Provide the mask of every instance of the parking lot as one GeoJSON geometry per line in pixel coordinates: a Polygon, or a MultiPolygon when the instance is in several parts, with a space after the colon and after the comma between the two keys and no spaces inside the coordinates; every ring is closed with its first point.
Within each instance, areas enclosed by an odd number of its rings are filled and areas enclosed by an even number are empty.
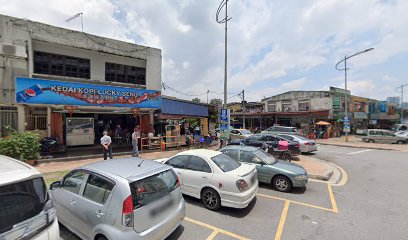
{"type": "MultiPolygon", "coordinates": [[[[220,211],[214,212],[206,209],[199,200],[188,197],[185,197],[186,205],[186,217],[183,223],[168,239],[187,239],[214,239],[218,240],[225,239],[284,239],[285,231],[289,229],[299,232],[303,231],[291,223],[292,219],[299,219],[310,222],[311,227],[315,226],[314,222],[320,221],[320,214],[329,217],[339,212],[338,211],[335,195],[336,187],[330,185],[326,183],[316,182],[308,182],[307,189],[296,189],[291,193],[282,193],[272,190],[268,185],[261,185],[256,199],[245,209],[220,208],[220,211]],[[317,216],[315,218],[311,217],[313,215],[317,216]]],[[[62,227],[61,234],[64,240],[74,240],[78,239],[62,227]]]]}

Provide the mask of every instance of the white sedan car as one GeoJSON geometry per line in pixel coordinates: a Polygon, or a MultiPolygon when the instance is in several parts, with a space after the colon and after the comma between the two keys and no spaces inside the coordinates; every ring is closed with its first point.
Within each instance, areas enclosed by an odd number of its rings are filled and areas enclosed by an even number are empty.
{"type": "Polygon", "coordinates": [[[190,150],[179,153],[171,158],[155,160],[169,165],[173,167],[179,179],[183,194],[191,196],[202,200],[203,204],[210,210],[216,210],[222,206],[236,208],[244,208],[248,206],[251,201],[255,198],[258,188],[257,172],[255,166],[242,164],[222,153],[217,151],[201,149],[190,150]]]}

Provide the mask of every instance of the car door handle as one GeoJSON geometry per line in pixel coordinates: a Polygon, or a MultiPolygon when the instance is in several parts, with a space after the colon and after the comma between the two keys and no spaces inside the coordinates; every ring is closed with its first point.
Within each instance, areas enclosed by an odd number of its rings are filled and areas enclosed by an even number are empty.
{"type": "Polygon", "coordinates": [[[206,176],[202,176],[203,179],[207,179],[207,177],[206,176]]]}
{"type": "Polygon", "coordinates": [[[99,218],[105,215],[104,214],[104,213],[99,210],[99,211],[96,212],[96,216],[99,218]]]}
{"type": "Polygon", "coordinates": [[[72,200],[70,204],[72,206],[76,205],[77,202],[74,200],[72,200]]]}

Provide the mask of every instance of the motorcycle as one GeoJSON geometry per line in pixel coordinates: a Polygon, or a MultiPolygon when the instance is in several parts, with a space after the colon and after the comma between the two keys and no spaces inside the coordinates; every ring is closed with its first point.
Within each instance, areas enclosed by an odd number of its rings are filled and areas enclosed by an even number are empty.
{"type": "Polygon", "coordinates": [[[56,138],[46,137],[39,141],[41,145],[40,148],[41,153],[66,153],[67,151],[67,147],[64,145],[60,143],[58,138],[56,138]]]}

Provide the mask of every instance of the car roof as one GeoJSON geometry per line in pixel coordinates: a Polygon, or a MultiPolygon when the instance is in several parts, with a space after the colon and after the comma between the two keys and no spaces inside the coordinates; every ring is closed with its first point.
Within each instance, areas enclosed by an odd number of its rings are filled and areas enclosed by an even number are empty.
{"type": "Polygon", "coordinates": [[[239,150],[250,151],[250,152],[258,150],[258,148],[250,146],[240,145],[229,145],[219,150],[228,149],[235,149],[239,150]]]}
{"type": "Polygon", "coordinates": [[[0,156],[0,186],[5,185],[16,182],[20,182],[29,179],[42,176],[40,172],[35,168],[23,162],[7,156],[1,155],[0,156]]]}
{"type": "Polygon", "coordinates": [[[220,154],[221,154],[220,152],[212,150],[204,149],[196,149],[192,150],[189,150],[178,153],[177,155],[193,155],[203,157],[211,158],[220,154]]]}
{"type": "Polygon", "coordinates": [[[140,178],[154,174],[171,168],[161,163],[150,160],[146,160],[139,158],[129,157],[127,158],[117,158],[109,160],[101,161],[82,166],[76,169],[82,169],[94,171],[103,174],[110,176],[114,175],[129,180],[140,178]]]}

